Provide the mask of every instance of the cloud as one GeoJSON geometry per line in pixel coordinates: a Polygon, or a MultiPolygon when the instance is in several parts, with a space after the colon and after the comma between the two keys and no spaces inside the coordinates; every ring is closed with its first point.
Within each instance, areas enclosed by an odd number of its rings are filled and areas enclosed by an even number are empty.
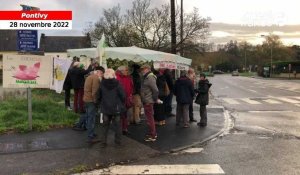
{"type": "Polygon", "coordinates": [[[261,38],[261,35],[268,35],[271,33],[279,36],[283,42],[283,43],[287,45],[291,45],[295,44],[300,45],[300,33],[299,28],[300,30],[300,25],[270,26],[257,26],[239,25],[235,24],[215,23],[211,23],[210,28],[212,34],[209,39],[209,42],[213,42],[217,44],[223,44],[228,42],[231,40],[236,40],[239,42],[243,41],[247,41],[253,44],[259,44],[265,39],[261,38]]]}

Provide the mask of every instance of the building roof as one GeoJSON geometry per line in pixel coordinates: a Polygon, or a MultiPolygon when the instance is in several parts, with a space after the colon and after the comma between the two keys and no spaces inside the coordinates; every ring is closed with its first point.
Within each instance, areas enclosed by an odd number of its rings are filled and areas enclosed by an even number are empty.
{"type": "Polygon", "coordinates": [[[0,30],[0,51],[17,51],[17,31],[15,30],[0,30]]]}
{"type": "Polygon", "coordinates": [[[68,48],[69,49],[91,48],[91,41],[89,35],[85,36],[47,36],[44,34],[42,34],[40,40],[40,45],[39,49],[40,51],[49,52],[66,52],[68,48]]]}

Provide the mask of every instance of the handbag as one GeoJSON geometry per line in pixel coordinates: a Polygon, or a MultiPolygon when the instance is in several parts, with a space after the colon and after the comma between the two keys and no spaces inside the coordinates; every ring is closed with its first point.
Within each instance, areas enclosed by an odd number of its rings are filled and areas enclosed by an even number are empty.
{"type": "Polygon", "coordinates": [[[164,94],[165,93],[164,95],[167,96],[170,94],[170,90],[167,83],[165,82],[164,94]]]}

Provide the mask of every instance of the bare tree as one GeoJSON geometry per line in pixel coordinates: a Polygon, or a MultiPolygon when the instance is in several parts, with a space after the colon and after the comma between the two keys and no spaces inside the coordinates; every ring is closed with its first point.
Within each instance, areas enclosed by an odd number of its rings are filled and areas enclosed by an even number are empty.
{"type": "MultiPolygon", "coordinates": [[[[150,8],[151,0],[135,0],[132,4],[132,8],[128,10],[124,15],[121,15],[121,10],[120,5],[103,11],[103,15],[93,27],[89,27],[86,31],[91,33],[92,39],[99,40],[103,32],[106,37],[106,41],[109,46],[130,46],[134,45],[140,47],[156,50],[169,51],[171,50],[171,32],[170,5],[166,4],[155,8],[150,8]]],[[[209,33],[209,18],[201,18],[196,8],[192,13],[186,14],[183,15],[184,21],[183,27],[184,31],[183,39],[178,38],[176,44],[176,52],[180,50],[181,45],[187,52],[201,52],[205,44],[205,40],[209,33]]],[[[179,13],[177,10],[175,16],[177,21],[179,19],[179,13]]],[[[177,34],[178,37],[181,35],[177,34]]]]}

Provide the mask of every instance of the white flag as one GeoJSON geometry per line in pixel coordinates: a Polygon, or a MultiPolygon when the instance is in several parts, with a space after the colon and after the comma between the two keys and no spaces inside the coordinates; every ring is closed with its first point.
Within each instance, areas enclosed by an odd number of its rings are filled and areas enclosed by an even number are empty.
{"type": "Polygon", "coordinates": [[[63,85],[70,66],[72,62],[72,61],[68,59],[54,58],[54,62],[53,67],[54,68],[53,73],[54,73],[53,78],[51,89],[55,90],[57,93],[61,93],[63,89],[63,85]]]}

